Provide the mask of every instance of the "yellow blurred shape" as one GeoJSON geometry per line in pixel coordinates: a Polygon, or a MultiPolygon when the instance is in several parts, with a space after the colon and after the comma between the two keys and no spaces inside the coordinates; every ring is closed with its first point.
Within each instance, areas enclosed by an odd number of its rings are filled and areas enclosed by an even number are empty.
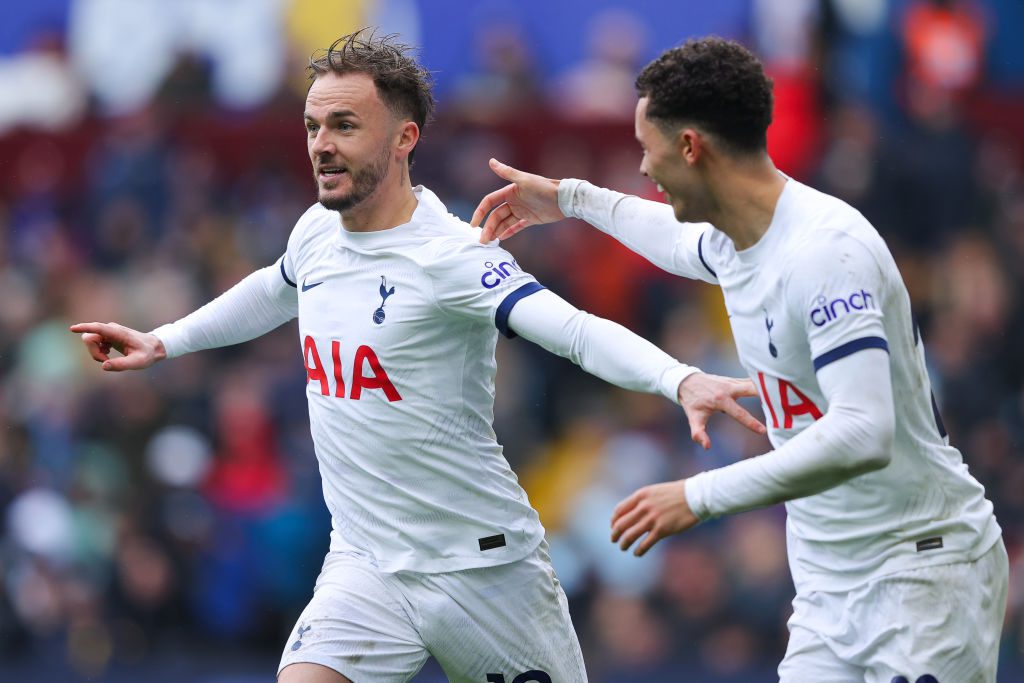
{"type": "Polygon", "coordinates": [[[301,53],[307,55],[315,50],[325,48],[335,40],[364,26],[375,0],[334,0],[327,2],[320,0],[292,0],[286,14],[286,24],[287,34],[291,45],[301,53]]]}

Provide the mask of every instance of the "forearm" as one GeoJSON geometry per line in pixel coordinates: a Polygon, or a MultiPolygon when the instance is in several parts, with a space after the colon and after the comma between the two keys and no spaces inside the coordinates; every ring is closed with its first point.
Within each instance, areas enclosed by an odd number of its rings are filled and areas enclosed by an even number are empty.
{"type": "Polygon", "coordinates": [[[686,498],[693,512],[702,520],[817,494],[841,484],[854,477],[888,465],[893,428],[894,414],[887,353],[871,348],[821,370],[819,376],[822,386],[831,383],[830,408],[822,418],[774,451],[715,470],[705,472],[686,480],[686,498]]]}
{"type": "Polygon", "coordinates": [[[284,284],[278,266],[269,266],[251,274],[222,295],[185,317],[173,323],[159,327],[152,332],[162,341],[169,358],[200,350],[237,344],[260,336],[297,316],[297,298],[294,289],[284,284]]]}
{"type": "Polygon", "coordinates": [[[558,195],[559,207],[566,216],[578,218],[608,234],[664,270],[686,277],[714,281],[705,267],[696,267],[695,259],[685,252],[696,249],[701,229],[695,225],[680,223],[676,218],[671,207],[664,203],[656,202],[598,187],[578,179],[563,179],[559,185],[558,195]]]}
{"type": "Polygon", "coordinates": [[[551,292],[546,290],[534,294],[517,303],[509,316],[509,327],[519,335],[558,355],[567,358],[588,372],[608,382],[629,390],[661,394],[676,403],[679,384],[687,377],[700,370],[682,364],[654,345],[617,324],[581,311],[551,292]]]}

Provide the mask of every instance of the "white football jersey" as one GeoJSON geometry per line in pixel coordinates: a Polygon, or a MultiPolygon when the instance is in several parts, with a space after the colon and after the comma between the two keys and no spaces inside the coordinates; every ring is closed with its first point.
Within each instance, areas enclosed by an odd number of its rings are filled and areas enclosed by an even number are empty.
{"type": "Polygon", "coordinates": [[[281,277],[298,290],[299,332],[308,381],[306,390],[312,432],[326,502],[332,517],[331,550],[364,554],[383,571],[445,572],[507,563],[527,556],[542,540],[543,528],[503,454],[492,427],[497,331],[508,333],[507,318],[516,301],[543,288],[503,248],[478,244],[479,232],[449,214],[433,192],[416,187],[418,205],[410,222],[385,231],[358,233],[343,230],[337,213],[315,204],[298,221],[280,263],[281,277]]]}
{"type": "Polygon", "coordinates": [[[560,191],[563,209],[601,228],[668,271],[721,285],[740,360],[759,390],[771,442],[776,449],[822,417],[830,408],[817,382],[816,370],[858,351],[871,348],[888,350],[895,409],[895,431],[890,464],[818,494],[786,502],[789,561],[797,590],[844,590],[871,576],[922,566],[978,559],[1001,535],[982,486],[970,475],[959,451],[950,445],[932,395],[920,335],[912,317],[909,296],[894,261],[882,238],[862,215],[844,202],[789,178],[779,200],[769,229],[753,247],[737,252],[730,237],[708,224],[679,224],[668,207],[583,184],[560,191]]]}

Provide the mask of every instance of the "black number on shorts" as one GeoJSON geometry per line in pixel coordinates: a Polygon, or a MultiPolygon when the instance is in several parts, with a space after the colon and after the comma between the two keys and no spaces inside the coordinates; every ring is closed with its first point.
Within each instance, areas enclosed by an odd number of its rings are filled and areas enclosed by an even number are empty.
{"type": "MultiPolygon", "coordinates": [[[[531,670],[520,674],[513,679],[512,683],[552,683],[552,679],[546,672],[538,670],[531,670]]],[[[486,674],[487,683],[506,683],[504,674],[486,674]]]]}

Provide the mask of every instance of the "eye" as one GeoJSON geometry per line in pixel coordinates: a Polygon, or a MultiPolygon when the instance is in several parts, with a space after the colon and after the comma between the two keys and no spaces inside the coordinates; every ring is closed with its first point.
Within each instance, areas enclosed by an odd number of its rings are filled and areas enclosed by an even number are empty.
{"type": "Polygon", "coordinates": [[[356,129],[350,122],[343,122],[338,125],[339,130],[346,132],[356,129]]]}
{"type": "Polygon", "coordinates": [[[308,134],[315,134],[319,128],[316,124],[312,123],[306,123],[306,129],[308,134]]]}

